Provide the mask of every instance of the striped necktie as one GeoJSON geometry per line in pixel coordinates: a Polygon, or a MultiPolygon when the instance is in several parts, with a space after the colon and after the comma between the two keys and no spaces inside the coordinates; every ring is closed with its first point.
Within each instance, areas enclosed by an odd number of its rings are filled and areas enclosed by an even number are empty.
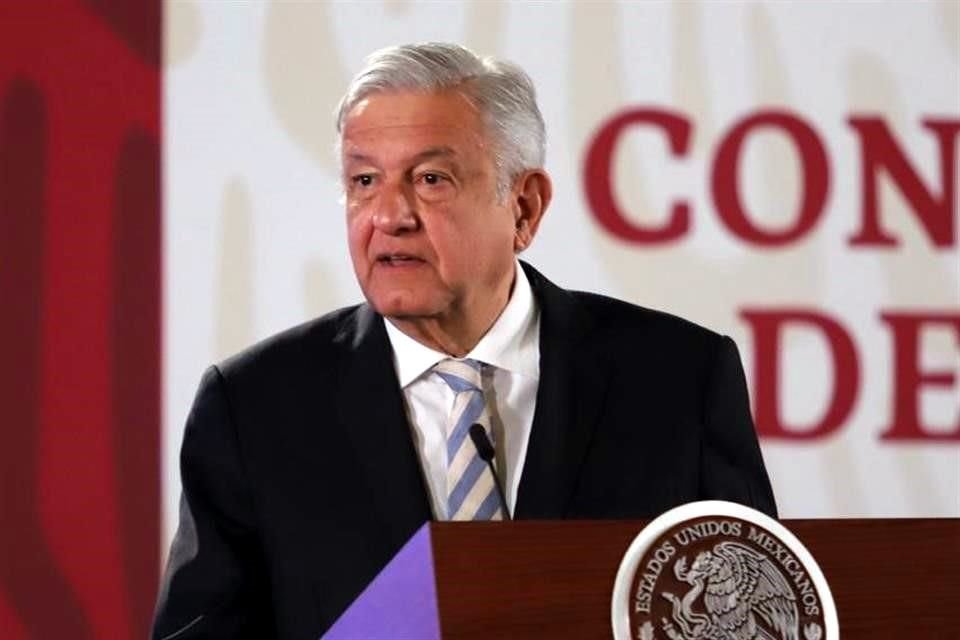
{"type": "Polygon", "coordinates": [[[469,434],[470,427],[475,423],[481,423],[493,443],[481,382],[482,363],[471,359],[459,360],[446,359],[435,365],[434,372],[442,378],[455,393],[454,407],[447,425],[447,489],[448,493],[447,512],[449,520],[501,520],[502,516],[500,500],[492,474],[480,456],[469,434]]]}

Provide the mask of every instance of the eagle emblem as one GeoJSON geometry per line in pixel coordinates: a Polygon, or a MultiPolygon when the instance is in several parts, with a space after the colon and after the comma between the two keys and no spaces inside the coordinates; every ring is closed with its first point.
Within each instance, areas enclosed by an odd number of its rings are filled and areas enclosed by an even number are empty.
{"type": "Polygon", "coordinates": [[[789,583],[777,567],[765,556],[738,542],[724,541],[698,554],[688,570],[686,557],[680,557],[673,566],[674,576],[691,587],[684,596],[678,597],[670,592],[660,594],[672,604],[671,620],[663,619],[662,629],[671,640],[799,640],[799,619],[796,597],[789,583]],[[695,607],[702,595],[703,610],[698,611],[695,607]]]}

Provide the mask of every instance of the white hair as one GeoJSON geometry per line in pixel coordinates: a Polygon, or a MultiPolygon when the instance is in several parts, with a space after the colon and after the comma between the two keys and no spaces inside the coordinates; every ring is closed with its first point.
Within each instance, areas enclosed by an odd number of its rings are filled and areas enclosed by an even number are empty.
{"type": "Polygon", "coordinates": [[[498,191],[502,197],[508,192],[514,178],[527,169],[542,168],[545,160],[545,126],[536,102],[535,89],[529,76],[517,65],[489,57],[480,57],[465,47],[453,44],[432,42],[388,47],[375,52],[367,58],[365,67],[351,82],[337,109],[338,151],[346,117],[357,103],[373,93],[396,91],[415,91],[434,92],[454,90],[460,93],[478,109],[484,124],[492,139],[498,175],[498,191]]]}

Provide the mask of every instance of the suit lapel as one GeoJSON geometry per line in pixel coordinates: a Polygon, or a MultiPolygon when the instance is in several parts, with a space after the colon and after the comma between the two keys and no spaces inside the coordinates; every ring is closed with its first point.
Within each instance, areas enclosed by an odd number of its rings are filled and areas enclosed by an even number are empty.
{"type": "Polygon", "coordinates": [[[515,518],[560,518],[565,516],[567,506],[576,486],[583,460],[603,406],[608,369],[591,334],[592,323],[572,294],[555,286],[530,266],[523,264],[541,312],[540,345],[540,375],[534,419],[518,492],[515,518]]]}
{"type": "Polygon", "coordinates": [[[405,542],[415,529],[432,516],[419,462],[405,413],[402,395],[391,357],[391,350],[382,319],[365,304],[356,313],[356,331],[348,348],[351,352],[339,393],[339,420],[347,431],[364,472],[363,482],[370,487],[374,498],[373,508],[379,510],[385,527],[399,544],[405,542]]]}

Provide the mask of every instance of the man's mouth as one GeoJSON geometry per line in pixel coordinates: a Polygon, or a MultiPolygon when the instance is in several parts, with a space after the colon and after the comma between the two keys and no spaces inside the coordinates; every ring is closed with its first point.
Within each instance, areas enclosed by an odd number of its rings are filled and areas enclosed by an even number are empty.
{"type": "Polygon", "coordinates": [[[384,254],[377,257],[377,262],[386,266],[410,266],[422,263],[423,261],[418,257],[406,254],[398,253],[392,253],[390,254],[384,254]]]}

